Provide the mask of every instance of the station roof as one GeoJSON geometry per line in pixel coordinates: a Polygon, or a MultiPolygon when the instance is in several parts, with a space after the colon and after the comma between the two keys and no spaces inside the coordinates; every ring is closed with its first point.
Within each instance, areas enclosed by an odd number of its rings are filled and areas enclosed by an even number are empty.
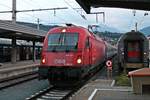
{"type": "Polygon", "coordinates": [[[134,9],[145,10],[150,10],[150,0],[76,0],[79,4],[86,12],[86,13],[90,13],[91,6],[92,7],[96,8],[99,7],[109,7],[124,8],[134,9]]]}
{"type": "Polygon", "coordinates": [[[133,70],[135,71],[131,71],[127,74],[130,76],[150,76],[150,68],[141,68],[143,69],[133,70]]]}
{"type": "Polygon", "coordinates": [[[17,40],[18,39],[31,41],[33,40],[41,42],[43,41],[44,37],[45,36],[47,32],[46,31],[38,30],[37,29],[22,25],[18,24],[15,24],[10,21],[6,21],[0,20],[0,38],[13,38],[11,37],[15,36],[17,40]]]}

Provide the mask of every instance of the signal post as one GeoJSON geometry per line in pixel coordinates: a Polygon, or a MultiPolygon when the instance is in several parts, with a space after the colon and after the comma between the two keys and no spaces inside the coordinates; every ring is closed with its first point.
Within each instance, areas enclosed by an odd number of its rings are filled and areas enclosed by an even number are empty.
{"type": "Polygon", "coordinates": [[[110,79],[112,78],[112,62],[113,61],[109,60],[106,62],[107,72],[107,78],[110,79]]]}

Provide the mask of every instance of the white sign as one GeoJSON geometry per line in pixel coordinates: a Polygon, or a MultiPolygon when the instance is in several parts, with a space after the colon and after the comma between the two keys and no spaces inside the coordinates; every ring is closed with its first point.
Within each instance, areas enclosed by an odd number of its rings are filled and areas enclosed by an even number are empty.
{"type": "Polygon", "coordinates": [[[110,67],[112,66],[112,61],[110,60],[109,59],[106,63],[107,66],[110,67]]]}

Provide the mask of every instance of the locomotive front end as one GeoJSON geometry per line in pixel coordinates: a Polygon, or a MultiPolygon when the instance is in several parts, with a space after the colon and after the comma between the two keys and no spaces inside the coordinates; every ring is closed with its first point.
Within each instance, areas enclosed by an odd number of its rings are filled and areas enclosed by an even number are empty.
{"type": "Polygon", "coordinates": [[[80,78],[81,78],[82,71],[83,61],[82,51],[80,48],[79,34],[78,32],[74,32],[66,31],[68,29],[62,29],[61,32],[58,28],[57,31],[50,32],[47,36],[44,42],[43,50],[42,54],[41,65],[39,68],[39,77],[42,79],[49,79],[49,80],[52,84],[56,82],[54,81],[64,80],[62,81],[72,80],[76,80],[80,78]]]}

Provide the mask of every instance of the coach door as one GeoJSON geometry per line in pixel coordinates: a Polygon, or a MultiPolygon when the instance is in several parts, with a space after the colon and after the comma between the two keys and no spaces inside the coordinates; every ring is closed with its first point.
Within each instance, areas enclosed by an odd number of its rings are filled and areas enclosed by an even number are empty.
{"type": "Polygon", "coordinates": [[[136,63],[140,62],[141,62],[142,58],[142,45],[140,41],[129,41],[126,43],[127,49],[126,47],[127,53],[126,51],[127,55],[127,62],[135,62],[133,63],[138,62],[136,63]]]}

